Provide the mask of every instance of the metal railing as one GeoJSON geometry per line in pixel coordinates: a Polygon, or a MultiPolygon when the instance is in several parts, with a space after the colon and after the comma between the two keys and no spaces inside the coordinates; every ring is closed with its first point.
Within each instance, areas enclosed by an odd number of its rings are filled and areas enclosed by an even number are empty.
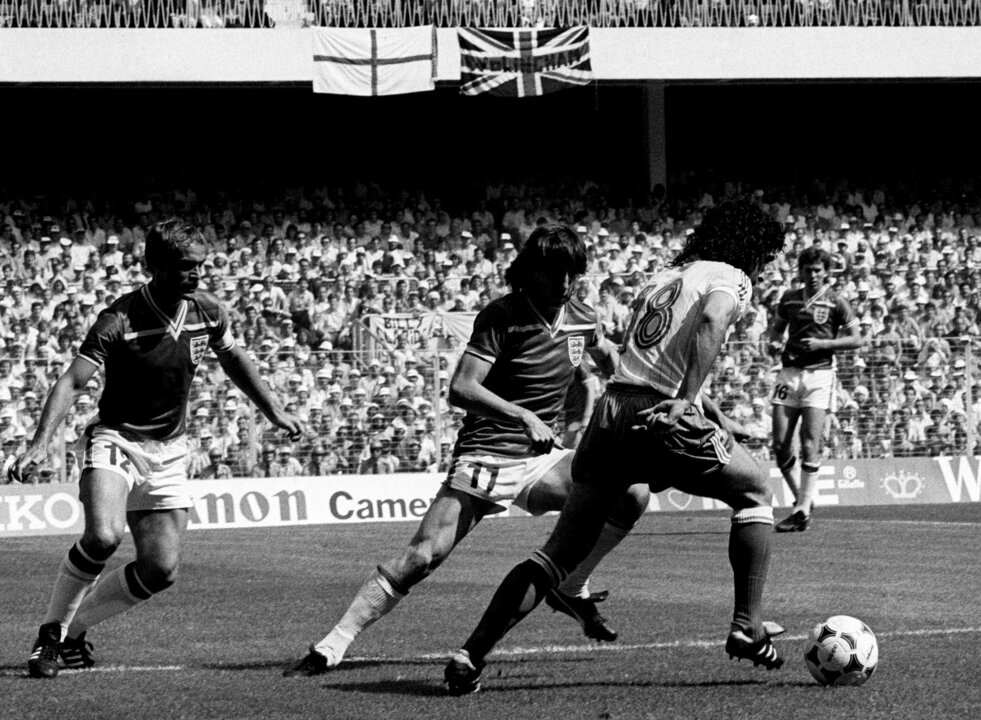
{"type": "MultiPolygon", "coordinates": [[[[448,406],[448,385],[460,352],[405,350],[399,342],[392,350],[379,345],[369,352],[302,352],[265,346],[254,357],[263,377],[287,410],[303,418],[307,434],[298,443],[289,443],[227,379],[213,358],[203,361],[191,389],[187,411],[188,471],[191,477],[363,474],[386,472],[444,471],[463,413],[448,406]]],[[[926,348],[889,347],[884,341],[874,341],[861,351],[841,353],[836,373],[834,411],[828,415],[822,446],[825,458],[863,458],[975,454],[980,400],[973,382],[979,377],[977,337],[949,337],[930,340],[926,348]]],[[[727,414],[743,424],[751,438],[744,443],[761,462],[771,458],[770,406],[779,360],[767,354],[764,340],[728,342],[705,387],[727,414]]],[[[4,460],[22,451],[36,424],[48,387],[58,373],[33,372],[31,386],[8,383],[11,399],[0,403],[0,445],[4,460]]],[[[49,449],[49,464],[37,469],[32,481],[75,480],[79,473],[73,446],[97,408],[102,385],[95,379],[77,401],[49,449]]],[[[566,429],[561,417],[555,429],[560,438],[566,429]]],[[[41,360],[25,362],[36,370],[41,360]]]]}
{"type": "Polygon", "coordinates": [[[627,27],[884,27],[975,26],[981,24],[981,0],[414,0],[1,0],[0,5],[0,27],[93,28],[252,28],[322,26],[351,27],[400,27],[430,23],[442,27],[563,27],[583,25],[606,28],[627,27]]]}

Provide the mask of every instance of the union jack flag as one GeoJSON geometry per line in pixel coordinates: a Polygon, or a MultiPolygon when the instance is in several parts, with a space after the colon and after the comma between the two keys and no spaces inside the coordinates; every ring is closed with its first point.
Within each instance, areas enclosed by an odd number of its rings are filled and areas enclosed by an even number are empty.
{"type": "Polygon", "coordinates": [[[489,94],[512,97],[538,96],[572,86],[586,85],[593,80],[590,60],[588,26],[563,29],[518,29],[496,30],[459,28],[459,38],[461,57],[461,93],[465,95],[489,94]]]}

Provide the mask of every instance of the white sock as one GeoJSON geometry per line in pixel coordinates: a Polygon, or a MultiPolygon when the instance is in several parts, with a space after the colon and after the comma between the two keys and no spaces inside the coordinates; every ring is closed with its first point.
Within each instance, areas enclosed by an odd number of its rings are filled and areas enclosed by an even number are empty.
{"type": "Polygon", "coordinates": [[[801,511],[806,515],[810,515],[816,483],[819,471],[819,467],[801,463],[801,473],[800,490],[797,496],[797,500],[793,511],[801,511]]]}
{"type": "Polygon", "coordinates": [[[81,547],[77,541],[67,554],[60,565],[43,624],[58,622],[62,629],[62,637],[64,637],[70,623],[75,616],[83,599],[96,582],[104,567],[105,562],[93,560],[81,547]]]}
{"type": "Polygon", "coordinates": [[[325,656],[328,660],[328,665],[332,667],[341,661],[348,647],[362,631],[393,610],[404,595],[393,588],[391,583],[376,569],[356,593],[348,609],[329,634],[314,646],[315,651],[325,656]]]}
{"type": "Polygon", "coordinates": [[[590,577],[603,558],[619,544],[629,533],[631,528],[622,528],[607,521],[604,526],[591,552],[575,570],[558,586],[558,590],[565,595],[584,598],[589,596],[588,583],[590,577]]]}
{"type": "Polygon", "coordinates": [[[94,626],[131,608],[152,596],[152,592],[148,591],[135,573],[135,562],[119,567],[109,573],[84,597],[76,615],[67,629],[67,637],[74,638],[94,626]]]}

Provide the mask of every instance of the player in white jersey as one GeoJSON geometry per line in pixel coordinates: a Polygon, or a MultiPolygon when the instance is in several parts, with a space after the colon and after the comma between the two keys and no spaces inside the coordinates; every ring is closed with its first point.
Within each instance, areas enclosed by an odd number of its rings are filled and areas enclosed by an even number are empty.
{"type": "Polygon", "coordinates": [[[589,550],[603,525],[603,518],[629,482],[635,482],[638,468],[652,468],[649,486],[654,493],[672,486],[687,493],[721,500],[733,507],[729,540],[729,556],[735,587],[732,621],[725,648],[730,657],[744,658],[772,670],[784,663],[769,639],[783,628],[761,620],[762,593],[768,569],[773,520],[770,484],[762,469],[734,439],[728,421],[700,391],[731,327],[748,305],[752,280],[783,246],[783,234],[778,225],[753,203],[738,200],[711,209],[670,268],[656,275],[636,300],[616,372],[595,410],[573,461],[573,490],[547,543],[529,559],[515,567],[501,583],[478,626],[447,666],[444,676],[452,695],[477,691],[487,654],[510,629],[528,614],[589,550]]]}

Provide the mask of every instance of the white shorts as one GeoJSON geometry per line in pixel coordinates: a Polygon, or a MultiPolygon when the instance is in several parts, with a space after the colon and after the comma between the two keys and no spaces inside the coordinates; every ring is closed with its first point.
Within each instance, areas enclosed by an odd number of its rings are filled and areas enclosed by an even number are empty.
{"type": "Polygon", "coordinates": [[[828,368],[810,370],[795,368],[783,368],[778,375],[771,400],[771,404],[799,408],[812,407],[834,412],[835,398],[835,370],[828,368]]]}
{"type": "Polygon", "coordinates": [[[185,463],[187,444],[185,435],[162,441],[132,437],[97,424],[88,427],[79,439],[77,447],[82,457],[81,470],[98,469],[116,473],[124,478],[129,488],[126,511],[143,510],[166,510],[191,507],[193,503],[188,489],[185,463]]]}
{"type": "Polygon", "coordinates": [[[453,458],[444,485],[491,502],[495,506],[490,513],[503,512],[511,503],[526,511],[528,496],[535,484],[564,458],[572,453],[571,449],[553,447],[548,454],[519,458],[488,455],[466,454],[453,458]]]}

